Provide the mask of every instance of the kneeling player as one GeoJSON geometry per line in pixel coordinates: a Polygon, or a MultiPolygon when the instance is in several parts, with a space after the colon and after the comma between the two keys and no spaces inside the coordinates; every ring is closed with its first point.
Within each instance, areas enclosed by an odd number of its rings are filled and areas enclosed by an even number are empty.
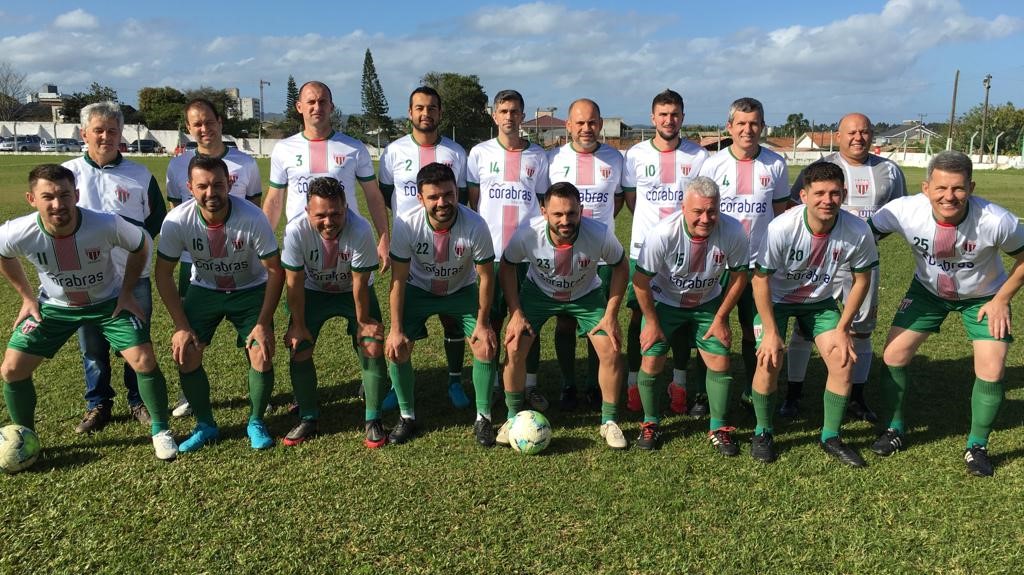
{"type": "Polygon", "coordinates": [[[633,282],[636,297],[644,316],[640,337],[643,354],[638,383],[645,418],[636,447],[655,450],[659,443],[660,394],[655,391],[656,378],[663,368],[668,348],[666,336],[682,329],[691,334],[707,368],[707,390],[710,413],[710,429],[708,436],[713,446],[723,455],[734,456],[739,452],[725,420],[731,382],[729,352],[731,341],[729,316],[748,283],[749,249],[746,233],[739,221],[719,213],[719,188],[711,178],[699,176],[687,184],[681,210],[661,220],[648,234],[638,256],[633,282]],[[727,269],[731,271],[726,288],[722,289],[720,278],[727,269]]]}
{"type": "Polygon", "coordinates": [[[203,365],[204,351],[211,341],[219,324],[226,318],[237,330],[236,346],[247,348],[249,361],[248,378],[251,410],[246,432],[254,449],[268,448],[274,445],[262,419],[273,388],[274,374],[272,361],[274,350],[273,317],[284,283],[277,242],[269,223],[261,210],[250,202],[229,195],[229,170],[222,159],[197,155],[189,161],[188,186],[196,202],[183,203],[170,211],[162,226],[155,273],[158,290],[175,328],[171,343],[173,358],[179,369],[182,389],[192,408],[197,422],[192,435],[179,446],[182,452],[196,451],[219,437],[219,430],[214,419],[210,399],[210,383],[203,365]],[[175,265],[183,252],[189,252],[193,261],[191,284],[184,299],[180,298],[173,275],[175,265]]]}
{"type": "Polygon", "coordinates": [[[390,363],[389,370],[399,402],[400,420],[389,436],[389,441],[398,444],[408,441],[416,435],[414,392],[414,375],[411,356],[415,340],[427,338],[425,322],[433,315],[448,315],[460,321],[474,356],[472,375],[477,413],[474,431],[477,442],[486,447],[494,446],[494,432],[490,414],[491,381],[495,374],[496,337],[489,324],[490,308],[494,290],[493,249],[487,225],[479,215],[457,201],[456,177],[450,167],[439,163],[431,163],[421,169],[417,176],[417,195],[422,207],[399,215],[395,220],[391,242],[392,276],[390,290],[391,326],[385,345],[385,356],[390,363]]]}
{"type": "Polygon", "coordinates": [[[968,472],[980,476],[990,476],[995,472],[987,454],[988,439],[1004,393],[1002,382],[1011,334],[1010,301],[1024,283],[1024,229],[1015,215],[995,204],[973,195],[972,161],[961,152],[944,151],[936,155],[929,164],[921,194],[894,200],[876,212],[869,222],[878,234],[898,233],[910,244],[916,263],[914,278],[894,317],[884,351],[885,373],[882,381],[883,391],[890,417],[886,430],[871,447],[877,455],[888,456],[903,447],[905,430],[903,404],[909,381],[907,369],[919,346],[933,333],[937,333],[947,314],[958,311],[973,348],[975,377],[971,401],[971,426],[964,455],[968,472]],[[1012,255],[1016,262],[1008,278],[999,251],[1012,255]]]}
{"type": "Polygon", "coordinates": [[[612,229],[593,219],[583,218],[578,188],[567,182],[560,182],[548,188],[539,216],[517,230],[504,250],[500,270],[500,279],[510,313],[505,339],[508,361],[503,379],[509,418],[498,433],[497,443],[508,446],[508,430],[513,417],[524,405],[527,354],[548,317],[564,315],[577,319],[577,335],[588,337],[596,350],[599,362],[598,378],[602,397],[600,434],[611,448],[625,449],[627,442],[615,420],[622,376],[621,337],[617,316],[625,290],[628,266],[623,249],[612,229]],[[605,298],[598,275],[598,262],[603,260],[613,267],[610,296],[605,298]],[[520,292],[515,265],[526,262],[530,266],[520,292]]]}
{"type": "Polygon", "coordinates": [[[148,324],[131,292],[148,258],[149,248],[146,233],[119,216],[76,207],[78,197],[73,173],[62,166],[45,164],[30,171],[27,200],[38,212],[6,222],[0,230],[0,271],[23,299],[2,365],[3,395],[13,422],[34,429],[36,395],[32,374],[45,357],[50,359],[80,326],[94,326],[137,374],[140,394],[151,415],[152,442],[158,459],[173,460],[179,450],[169,430],[166,381],[155,359],[148,324]],[[37,267],[41,290],[38,301],[28,282],[18,256],[26,257],[37,267]],[[129,251],[123,278],[118,276],[110,254],[115,246],[129,251]]]}
{"type": "Polygon", "coordinates": [[[824,395],[824,421],[820,438],[822,450],[851,467],[863,467],[865,463],[858,453],[840,440],[839,432],[851,388],[852,367],[856,359],[850,334],[850,326],[868,291],[871,269],[879,264],[874,239],[866,222],[840,209],[845,193],[843,168],[830,163],[817,163],[806,168],[801,196],[804,205],[789,210],[769,223],[766,238],[757,258],[757,268],[752,283],[758,315],[755,319],[755,334],[758,340],[758,363],[754,378],[752,398],[757,421],[751,451],[753,459],[765,462],[774,461],[773,429],[774,403],[788,320],[794,317],[803,333],[812,335],[828,369],[824,395]],[[841,314],[834,299],[831,283],[844,265],[852,270],[853,283],[841,314]]]}
{"type": "Polygon", "coordinates": [[[359,356],[366,401],[366,447],[375,448],[385,445],[387,439],[380,421],[380,405],[387,386],[382,348],[383,330],[379,305],[372,287],[373,271],[380,267],[370,224],[348,207],[344,187],[334,178],[320,177],[310,182],[307,194],[306,215],[290,221],[285,230],[282,265],[285,269],[290,323],[283,340],[291,351],[290,374],[295,397],[299,407],[300,423],[282,439],[285,445],[297,445],[316,433],[319,413],[317,402],[317,374],[313,359],[314,347],[323,324],[332,317],[345,317],[348,321],[348,331],[359,356]]]}

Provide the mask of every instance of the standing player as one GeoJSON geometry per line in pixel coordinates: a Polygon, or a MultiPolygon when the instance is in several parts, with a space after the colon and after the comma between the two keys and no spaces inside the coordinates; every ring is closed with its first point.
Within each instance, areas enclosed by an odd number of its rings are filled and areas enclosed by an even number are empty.
{"type": "Polygon", "coordinates": [[[757,268],[752,281],[757,314],[754,320],[754,332],[758,338],[757,363],[751,398],[757,421],[751,449],[753,459],[767,463],[775,459],[773,428],[774,404],[788,321],[793,317],[804,332],[812,336],[824,359],[828,372],[823,399],[824,419],[819,444],[827,454],[854,468],[867,465],[858,453],[840,440],[839,433],[850,390],[853,364],[857,360],[849,328],[869,290],[870,270],[878,265],[877,249],[869,227],[864,221],[841,209],[845,194],[843,169],[835,164],[819,162],[805,168],[801,198],[803,206],[792,209],[769,223],[757,259],[757,268]],[[850,293],[841,314],[832,295],[836,273],[847,266],[853,275],[850,293]]]}
{"type": "MultiPolygon", "coordinates": [[[[551,183],[566,182],[573,184],[579,191],[583,216],[601,222],[614,232],[615,228],[614,218],[623,204],[621,181],[623,166],[623,156],[618,150],[598,141],[603,125],[600,109],[596,102],[585,98],[574,101],[569,107],[566,129],[573,141],[549,152],[549,179],[551,183]]],[[[573,410],[576,404],[575,361],[577,323],[570,316],[558,316],[555,335],[555,351],[562,374],[563,383],[559,406],[564,410],[573,410]]],[[[600,406],[601,396],[598,379],[598,355],[588,339],[587,395],[591,406],[600,406]]],[[[599,260],[597,269],[606,300],[609,296],[612,267],[599,260]]]]}
{"type": "MultiPolygon", "coordinates": [[[[467,161],[467,180],[470,206],[482,216],[489,227],[495,256],[499,261],[505,247],[517,229],[539,214],[540,196],[548,186],[548,166],[547,155],[539,145],[530,143],[519,135],[524,115],[525,103],[520,93],[514,90],[501,90],[495,96],[492,117],[498,129],[498,136],[472,148],[467,161]]],[[[538,339],[527,360],[526,401],[535,409],[542,411],[548,407],[548,401],[537,389],[537,371],[539,366],[540,348],[538,339]]],[[[494,290],[495,298],[491,308],[490,324],[495,334],[500,334],[502,324],[507,312],[500,285],[494,290]]],[[[526,266],[519,266],[520,280],[525,276],[526,266]]],[[[499,264],[497,260],[494,265],[495,275],[499,264]]]]}
{"type": "Polygon", "coordinates": [[[29,191],[25,197],[36,213],[9,221],[0,228],[0,272],[23,299],[1,367],[4,399],[14,423],[33,429],[37,395],[31,375],[45,358],[52,358],[79,326],[92,325],[136,373],[140,393],[152,415],[151,430],[153,447],[159,460],[175,459],[177,448],[168,426],[166,381],[155,358],[150,338],[149,324],[133,294],[133,287],[148,259],[149,239],[144,230],[115,215],[76,207],[78,199],[73,172],[61,166],[45,164],[36,167],[29,173],[29,191]],[[17,256],[24,256],[35,265],[44,297],[36,298],[17,256]],[[128,254],[120,269],[114,261],[114,248],[122,249],[128,254]]]}
{"type": "MultiPolygon", "coordinates": [[[[733,141],[728,148],[717,153],[702,167],[700,174],[711,178],[719,185],[721,196],[721,212],[739,220],[748,234],[752,269],[760,254],[768,224],[773,218],[786,210],[789,198],[788,170],[784,157],[759,145],[760,137],[765,125],[763,105],[757,100],[752,98],[740,98],[732,103],[726,127],[733,141]]],[[[750,405],[751,387],[757,362],[755,354],[756,346],[753,325],[755,309],[751,282],[738,303],[739,322],[742,330],[741,351],[745,369],[745,388],[741,396],[743,402],[750,405]]]]}
{"type": "MultiPolygon", "coordinates": [[[[418,197],[416,177],[420,169],[425,165],[436,162],[449,166],[456,175],[460,196],[466,193],[465,171],[466,165],[466,153],[462,147],[450,139],[441,135],[438,130],[442,112],[441,96],[432,87],[420,86],[410,94],[408,113],[413,132],[393,142],[384,149],[379,166],[379,178],[381,190],[391,209],[393,218],[411,209],[417,209],[421,206],[418,197]]],[[[465,340],[462,334],[462,327],[452,316],[440,315],[440,319],[444,330],[444,344],[449,376],[448,394],[453,405],[458,408],[468,407],[469,403],[461,382],[465,352],[465,340]]]]}
{"type": "Polygon", "coordinates": [[[363,144],[348,136],[334,131],[331,122],[334,106],[330,89],[322,82],[310,81],[301,87],[296,108],[303,118],[303,131],[277,143],[272,151],[271,158],[270,184],[262,207],[273,229],[277,227],[283,208],[288,222],[303,214],[309,182],[319,176],[329,176],[341,182],[346,192],[348,205],[357,207],[356,184],[357,178],[364,193],[370,218],[380,237],[377,249],[383,269],[387,269],[387,257],[389,240],[386,208],[375,177],[369,152],[363,144]]]}
{"type": "MultiPolygon", "coordinates": [[[[681,137],[680,130],[685,116],[683,99],[677,92],[667,89],[653,97],[651,119],[656,131],[653,139],[638,143],[629,149],[625,156],[622,186],[624,190],[626,204],[633,213],[630,253],[630,277],[634,276],[636,263],[647,234],[660,221],[680,208],[686,186],[701,170],[709,156],[708,152],[696,144],[681,137]]],[[[640,333],[643,314],[640,310],[631,281],[627,289],[626,302],[632,312],[627,334],[628,390],[627,409],[640,412],[642,404],[637,384],[641,361],[640,333]]],[[[690,351],[688,334],[681,332],[667,335],[671,343],[674,360],[673,381],[669,385],[670,407],[675,414],[687,412],[686,367],[690,351]]]]}
{"type": "Polygon", "coordinates": [[[430,316],[445,313],[459,319],[473,354],[473,381],[477,413],[474,431],[477,442],[484,447],[494,446],[495,436],[490,414],[491,382],[494,376],[497,343],[495,334],[488,322],[494,289],[493,252],[487,225],[479,215],[457,201],[456,177],[450,167],[433,162],[421,169],[417,176],[417,186],[422,209],[402,213],[395,221],[391,255],[394,262],[390,289],[391,325],[385,346],[391,378],[398,396],[400,420],[389,436],[389,441],[398,444],[407,442],[416,435],[414,392],[414,374],[411,358],[415,340],[427,337],[425,323],[430,316]]]}
{"type": "Polygon", "coordinates": [[[660,395],[655,390],[655,379],[664,367],[668,334],[681,332],[693,335],[693,342],[707,367],[707,387],[710,416],[709,440],[722,455],[735,456],[739,451],[726,420],[729,389],[731,383],[729,351],[731,340],[729,317],[748,281],[749,250],[747,236],[740,223],[733,218],[719,214],[719,192],[716,184],[707,177],[697,177],[686,186],[681,210],[666,217],[648,233],[637,262],[633,282],[639,307],[644,316],[640,337],[643,354],[638,384],[645,419],[636,446],[642,449],[656,449],[659,443],[660,395]],[[726,287],[722,287],[721,279],[726,270],[744,273],[731,273],[726,287]]]}
{"type": "MultiPolygon", "coordinates": [[[[230,195],[249,200],[258,207],[262,193],[259,170],[255,158],[235,148],[225,146],[222,139],[223,119],[213,103],[204,98],[196,98],[187,103],[184,109],[187,130],[198,145],[193,154],[184,153],[171,159],[167,169],[166,180],[167,197],[172,207],[193,199],[187,187],[188,177],[188,167],[192,157],[199,155],[221,158],[229,168],[230,195]]],[[[184,298],[191,280],[192,265],[188,252],[183,252],[180,260],[177,286],[180,295],[184,298]]],[[[182,394],[171,413],[178,418],[192,413],[182,394]]]]}
{"type": "MultiPolygon", "coordinates": [[[[92,210],[116,214],[142,229],[152,238],[157,235],[166,212],[166,207],[156,180],[146,167],[122,157],[119,151],[123,128],[123,114],[115,102],[99,102],[84,107],[81,111],[82,136],[88,145],[87,153],[64,164],[74,175],[79,193],[79,205],[92,210]]],[[[102,430],[109,421],[115,393],[111,385],[110,345],[97,325],[85,324],[78,332],[85,372],[87,412],[75,430],[79,433],[89,433],[102,430]]],[[[125,365],[123,376],[130,411],[139,422],[149,427],[151,418],[139,393],[136,374],[130,365],[125,365]]],[[[133,288],[133,294],[142,311],[141,319],[148,323],[152,314],[152,288],[150,280],[150,264],[148,260],[133,288]]],[[[113,259],[119,273],[123,274],[127,251],[114,249],[113,259]]]]}
{"type": "Polygon", "coordinates": [[[384,359],[382,354],[383,330],[380,307],[372,286],[373,272],[379,267],[370,224],[348,207],[343,186],[333,178],[323,177],[310,181],[305,217],[293,219],[286,227],[281,263],[285,270],[290,321],[284,340],[291,352],[290,375],[301,422],[284,437],[283,444],[291,446],[301,443],[318,432],[317,376],[312,354],[322,327],[329,318],[344,317],[348,322],[348,332],[359,357],[366,400],[366,447],[373,448],[384,446],[387,438],[380,421],[380,404],[387,387],[384,359]]]}
{"type": "Polygon", "coordinates": [[[583,217],[579,191],[570,183],[560,182],[547,189],[540,215],[514,233],[503,254],[500,270],[500,279],[510,315],[505,337],[508,360],[503,378],[508,418],[498,433],[497,444],[509,445],[508,432],[515,415],[522,409],[524,401],[526,356],[546,320],[550,317],[564,315],[574,319],[580,336],[587,336],[598,354],[599,366],[598,376],[602,398],[600,435],[612,449],[625,449],[628,444],[616,421],[622,371],[620,350],[621,334],[617,316],[624,292],[628,271],[623,249],[613,230],[595,219],[583,217]],[[610,297],[604,295],[597,269],[600,260],[612,267],[610,297]],[[517,264],[527,264],[528,272],[520,292],[517,264]]]}
{"type": "Polygon", "coordinates": [[[890,455],[902,448],[905,442],[903,403],[909,385],[908,366],[922,343],[933,333],[937,333],[949,312],[959,313],[973,348],[975,378],[971,398],[971,426],[963,456],[968,470],[973,475],[990,476],[995,472],[987,453],[988,440],[1004,394],[1003,380],[1011,330],[1010,302],[1024,283],[1024,229],[1016,216],[998,205],[973,195],[972,161],[961,152],[943,151],[931,158],[921,194],[896,200],[878,210],[868,222],[877,234],[899,233],[909,244],[916,260],[915,276],[896,313],[883,351],[886,368],[882,382],[888,418],[887,429],[870,448],[880,456],[890,455]],[[1008,278],[999,251],[1014,257],[1015,262],[1008,278]]]}
{"type": "MultiPolygon", "coordinates": [[[[895,162],[868,152],[873,138],[873,126],[864,114],[852,113],[841,118],[837,133],[839,152],[826,156],[818,161],[834,163],[843,168],[848,188],[847,196],[842,208],[866,221],[881,207],[893,199],[907,195],[904,173],[895,162]]],[[[852,374],[853,385],[847,411],[854,418],[874,422],[877,418],[864,399],[863,390],[869,376],[873,353],[870,336],[877,324],[879,269],[874,267],[871,276],[871,285],[868,295],[852,323],[854,348],[858,358],[852,374]]],[[[798,415],[803,383],[811,351],[811,343],[797,328],[793,331],[787,355],[788,384],[786,397],[779,411],[780,415],[792,418],[798,415]]],[[[833,284],[835,298],[842,301],[849,291],[852,277],[849,270],[842,269],[833,284]]],[[[803,176],[802,171],[791,188],[790,200],[798,204],[803,176]]]]}
{"type": "Polygon", "coordinates": [[[171,211],[163,224],[155,273],[158,290],[174,325],[171,342],[173,358],[178,367],[183,390],[197,421],[193,434],[179,446],[182,452],[195,451],[220,437],[210,402],[210,383],[203,366],[204,353],[221,321],[227,318],[237,330],[236,346],[248,349],[249,365],[248,377],[251,410],[246,432],[254,449],[264,449],[274,445],[262,419],[273,389],[274,375],[272,359],[274,352],[273,315],[280,297],[284,281],[276,239],[263,213],[250,202],[229,196],[229,169],[222,159],[196,155],[190,160],[188,186],[195,201],[183,203],[171,211]],[[177,290],[172,272],[182,253],[188,251],[193,261],[193,278],[183,301],[177,290]]]}

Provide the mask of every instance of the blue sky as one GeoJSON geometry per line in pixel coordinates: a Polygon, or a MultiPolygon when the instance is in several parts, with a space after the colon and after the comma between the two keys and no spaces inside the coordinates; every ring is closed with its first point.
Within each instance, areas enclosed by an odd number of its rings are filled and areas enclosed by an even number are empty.
{"type": "Polygon", "coordinates": [[[648,122],[651,96],[668,86],[681,92],[686,100],[687,123],[723,123],[731,100],[750,95],[764,101],[768,124],[782,124],[789,113],[799,112],[818,122],[832,122],[848,111],[863,111],[877,121],[893,122],[926,116],[926,122],[947,120],[955,70],[961,71],[957,113],[983,101],[983,75],[993,74],[990,102],[1024,104],[1024,3],[1019,2],[935,0],[864,1],[855,3],[817,2],[765,2],[672,2],[625,8],[621,2],[541,2],[494,5],[464,2],[300,2],[184,3],[185,11],[169,10],[163,3],[125,2],[84,3],[47,1],[0,7],[0,57],[28,76],[30,86],[56,82],[63,93],[84,90],[93,81],[114,87],[124,101],[134,104],[140,87],[169,85],[181,89],[204,85],[239,88],[244,96],[258,96],[259,78],[272,82],[265,92],[267,111],[282,111],[287,77],[325,80],[345,114],[361,111],[359,91],[364,50],[371,49],[393,116],[404,116],[406,96],[428,70],[477,74],[489,96],[504,88],[516,88],[525,95],[528,111],[555,105],[561,117],[572,99],[586,96],[600,102],[604,115],[621,117],[632,124],[648,122]]]}

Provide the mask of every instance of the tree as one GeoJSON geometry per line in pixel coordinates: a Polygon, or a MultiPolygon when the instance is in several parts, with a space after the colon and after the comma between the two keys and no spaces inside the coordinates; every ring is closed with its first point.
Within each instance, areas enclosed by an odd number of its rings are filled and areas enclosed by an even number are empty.
{"type": "Polygon", "coordinates": [[[489,138],[493,123],[487,111],[488,98],[481,85],[478,76],[444,72],[429,72],[421,78],[422,85],[433,87],[441,96],[443,108],[442,120],[439,129],[442,134],[452,137],[455,126],[454,139],[467,150],[474,145],[489,138]]]}
{"type": "Polygon", "coordinates": [[[811,130],[811,123],[806,119],[802,113],[796,113],[787,115],[786,123],[776,129],[781,135],[788,136],[792,135],[797,137],[811,130]]]}
{"type": "Polygon", "coordinates": [[[186,95],[172,87],[155,88],[151,87],[144,87],[138,92],[139,111],[143,118],[146,125],[151,129],[181,129],[184,124],[183,108],[187,101],[186,95]]]}
{"type": "Polygon", "coordinates": [[[28,93],[26,82],[26,75],[17,71],[9,62],[0,62],[0,121],[9,121],[21,119],[26,111],[25,97],[28,93]]]}
{"type": "Polygon", "coordinates": [[[69,95],[63,97],[63,102],[60,113],[61,119],[65,122],[76,123],[80,121],[80,113],[82,108],[90,104],[105,101],[118,102],[118,96],[116,90],[108,86],[101,85],[94,81],[90,86],[89,92],[75,92],[69,95]]]}
{"type": "MultiPolygon", "coordinates": [[[[1019,153],[1021,149],[1021,139],[1024,134],[1024,108],[1015,108],[1011,102],[989,107],[985,131],[984,153],[994,153],[995,139],[1000,132],[1006,132],[999,140],[1000,154],[1013,151],[1019,153]]],[[[978,153],[982,144],[980,140],[980,134],[984,118],[984,105],[978,104],[965,113],[958,119],[954,129],[954,148],[967,153],[978,153]],[[975,133],[979,134],[974,139],[974,150],[969,150],[972,137],[975,133]]],[[[940,132],[943,136],[943,143],[947,132],[940,132]]]]}
{"type": "Polygon", "coordinates": [[[376,130],[380,130],[381,139],[385,141],[390,140],[392,123],[388,114],[389,107],[376,72],[371,52],[367,48],[364,58],[362,81],[362,106],[365,120],[376,130]]]}
{"type": "Polygon", "coordinates": [[[288,134],[293,134],[301,130],[303,125],[301,114],[297,110],[296,105],[299,100],[299,90],[293,76],[289,75],[287,83],[286,94],[286,107],[284,111],[284,119],[278,123],[278,127],[284,132],[288,134]]]}
{"type": "Polygon", "coordinates": [[[344,132],[351,137],[352,137],[365,143],[370,141],[369,137],[367,134],[368,129],[365,121],[362,115],[353,114],[348,116],[348,118],[344,128],[344,132]]]}

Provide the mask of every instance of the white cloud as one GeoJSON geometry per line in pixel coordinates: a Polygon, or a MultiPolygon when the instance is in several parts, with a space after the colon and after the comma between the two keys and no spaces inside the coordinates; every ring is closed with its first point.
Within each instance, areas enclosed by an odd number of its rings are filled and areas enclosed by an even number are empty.
{"type": "Polygon", "coordinates": [[[490,6],[481,8],[477,13],[469,18],[472,28],[480,32],[505,36],[537,36],[551,34],[561,30],[570,30],[572,24],[580,25],[580,13],[571,13],[566,7],[536,2],[529,4],[524,4],[510,8],[490,6]]]}
{"type": "Polygon", "coordinates": [[[76,10],[59,15],[54,21],[54,27],[62,29],[95,29],[99,27],[99,22],[96,17],[81,9],[76,10]]]}

